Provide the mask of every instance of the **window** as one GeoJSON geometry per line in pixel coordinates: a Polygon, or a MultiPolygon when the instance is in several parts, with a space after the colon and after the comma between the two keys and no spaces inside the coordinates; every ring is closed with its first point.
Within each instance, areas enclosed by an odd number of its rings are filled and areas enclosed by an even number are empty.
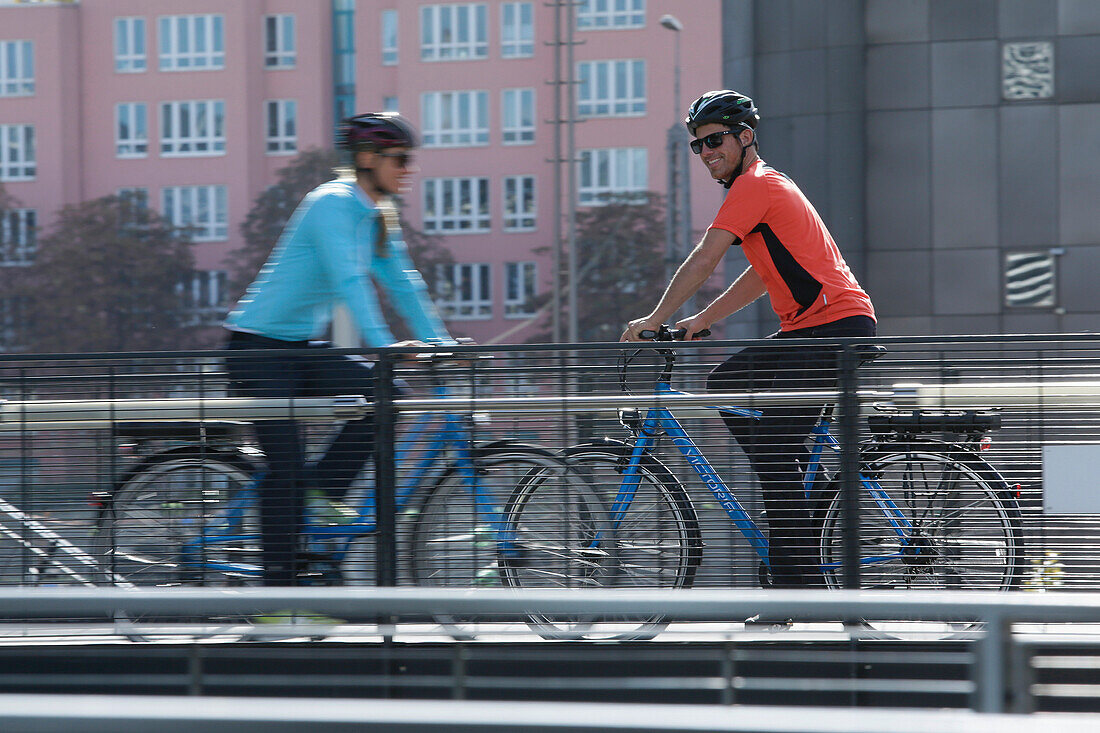
{"type": "Polygon", "coordinates": [[[490,266],[486,264],[452,264],[448,265],[438,265],[435,279],[437,291],[435,301],[443,318],[457,320],[470,320],[487,319],[492,317],[492,307],[490,273],[490,266]]]}
{"type": "Polygon", "coordinates": [[[489,231],[491,223],[489,209],[489,178],[432,178],[424,180],[423,228],[427,233],[464,233],[489,231]]]}
{"type": "Polygon", "coordinates": [[[614,60],[577,63],[577,111],[578,115],[590,117],[611,116],[634,116],[646,114],[646,69],[644,60],[614,60]]]}
{"type": "Polygon", "coordinates": [[[398,61],[398,14],[396,10],[383,10],[381,17],[381,49],[383,65],[396,65],[398,61]]]}
{"type": "Polygon", "coordinates": [[[224,15],[181,15],[177,16],[164,16],[159,18],[159,67],[161,71],[200,70],[223,69],[225,61],[224,42],[224,15]]]}
{"type": "Polygon", "coordinates": [[[581,30],[639,28],[644,26],[645,18],[645,0],[579,0],[577,7],[577,28],[581,30]]]}
{"type": "Polygon", "coordinates": [[[521,144],[534,142],[535,136],[535,94],[534,89],[504,89],[502,93],[502,138],[504,144],[521,144]]]}
{"type": "Polygon", "coordinates": [[[34,64],[34,45],[32,41],[24,40],[15,41],[0,41],[0,97],[23,96],[33,95],[35,91],[34,64]]]}
{"type": "Polygon", "coordinates": [[[296,113],[296,100],[270,100],[265,103],[265,128],[266,150],[267,154],[289,154],[297,151],[296,113]]]}
{"type": "Polygon", "coordinates": [[[199,100],[193,101],[165,102],[161,106],[161,140],[160,147],[161,155],[179,157],[217,155],[225,152],[226,144],[224,128],[224,100],[199,100]]]}
{"type": "Polygon", "coordinates": [[[148,152],[148,139],[146,103],[121,103],[116,105],[116,157],[125,158],[146,157],[148,152]]]}
{"type": "Polygon", "coordinates": [[[116,72],[131,73],[145,71],[147,67],[145,33],[145,19],[140,17],[115,18],[114,24],[115,66],[116,72]]]}
{"type": "Polygon", "coordinates": [[[33,125],[0,124],[0,181],[22,181],[33,180],[36,175],[35,129],[33,125]]]}
{"type": "Polygon", "coordinates": [[[264,67],[268,69],[277,69],[294,68],[296,61],[295,17],[291,14],[264,15],[264,67]]]}
{"type": "Polygon", "coordinates": [[[17,297],[0,297],[0,348],[9,349],[16,348],[24,331],[28,327],[26,315],[26,305],[24,299],[17,297]]]}
{"type": "Polygon", "coordinates": [[[186,279],[179,283],[178,289],[182,298],[184,307],[189,313],[196,325],[217,325],[224,319],[227,309],[227,272],[219,270],[212,271],[198,271],[193,273],[186,279]]]}
{"type": "Polygon", "coordinates": [[[507,2],[502,5],[501,28],[501,58],[520,58],[534,56],[533,4],[529,2],[507,2]]]}
{"type": "Polygon", "coordinates": [[[529,231],[535,229],[536,219],[535,176],[508,176],[503,179],[504,205],[504,230],[509,231],[529,231]]]}
{"type": "Polygon", "coordinates": [[[383,96],[383,111],[386,112],[398,113],[399,109],[397,96],[383,96]]]}
{"type": "Polygon", "coordinates": [[[457,91],[453,92],[428,92],[421,95],[422,134],[424,147],[451,147],[475,145],[487,145],[489,141],[488,91],[457,91]]]}
{"type": "Polygon", "coordinates": [[[505,286],[504,315],[509,318],[528,317],[534,315],[532,301],[536,293],[536,262],[507,262],[505,266],[505,286]]]}
{"type": "Polygon", "coordinates": [[[33,263],[36,250],[36,236],[37,232],[36,209],[10,209],[0,213],[0,266],[25,266],[33,263]]]}
{"type": "Polygon", "coordinates": [[[422,6],[420,10],[421,38],[421,61],[480,59],[488,57],[487,28],[487,5],[482,4],[455,4],[422,6]]]}
{"type": "Polygon", "coordinates": [[[647,163],[647,150],[643,148],[612,148],[610,149],[593,149],[580,151],[578,201],[579,205],[602,205],[610,195],[645,191],[648,186],[647,163]]]}
{"type": "Polygon", "coordinates": [[[1061,250],[1042,250],[1038,251],[1007,253],[1005,257],[1005,304],[1009,307],[1042,308],[1051,308],[1056,306],[1056,257],[1061,250]]]}
{"type": "Polygon", "coordinates": [[[146,220],[146,212],[148,208],[148,190],[143,187],[125,187],[118,189],[117,194],[121,201],[121,215],[125,226],[142,225],[146,220]]]}
{"type": "Polygon", "coordinates": [[[162,190],[162,215],[178,227],[193,227],[192,241],[217,241],[227,239],[227,187],[222,185],[167,187],[162,190]]]}

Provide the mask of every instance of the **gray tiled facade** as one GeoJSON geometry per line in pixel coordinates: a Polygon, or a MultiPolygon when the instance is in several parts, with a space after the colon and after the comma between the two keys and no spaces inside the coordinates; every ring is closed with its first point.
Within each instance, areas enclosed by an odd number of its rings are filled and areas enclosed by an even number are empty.
{"type": "MultiPolygon", "coordinates": [[[[1100,320],[1100,116],[1100,0],[726,0],[724,23],[739,34],[725,45],[736,50],[724,67],[725,86],[752,94],[761,109],[761,153],[768,162],[791,176],[819,210],[853,269],[875,302],[882,335],[1096,331],[1100,320]],[[1007,254],[1052,253],[1055,305],[1006,305],[1007,254]]],[[[757,307],[738,320],[739,335],[765,334],[776,322],[769,309],[757,307]]]]}

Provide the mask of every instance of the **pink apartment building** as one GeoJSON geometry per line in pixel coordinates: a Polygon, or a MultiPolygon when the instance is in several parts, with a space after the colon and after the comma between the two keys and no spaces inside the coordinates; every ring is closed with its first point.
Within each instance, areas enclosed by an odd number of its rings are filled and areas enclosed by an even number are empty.
{"type": "MultiPolygon", "coordinates": [[[[240,245],[239,226],[255,198],[298,151],[331,145],[334,120],[351,111],[397,109],[423,130],[418,175],[404,205],[411,221],[427,232],[442,234],[457,263],[436,295],[453,331],[487,342],[522,342],[530,333],[529,295],[550,288],[550,257],[533,251],[552,248],[554,233],[555,54],[573,54],[574,89],[576,206],[598,205],[604,193],[667,189],[666,131],[697,93],[721,86],[721,12],[719,0],[587,0],[560,10],[542,1],[437,3],[402,0],[84,0],[80,2],[0,2],[0,182],[22,205],[3,222],[0,263],[15,267],[33,257],[35,227],[48,228],[57,208],[115,192],[130,191],[176,222],[197,226],[195,300],[212,322],[225,310],[223,256],[240,245]],[[681,98],[674,101],[675,43],[681,42],[681,98]],[[675,31],[658,22],[664,14],[674,14],[684,29],[675,31]]],[[[702,168],[691,160],[692,224],[705,228],[723,194],[702,168]]],[[[558,126],[565,155],[568,125],[558,126]]]]}

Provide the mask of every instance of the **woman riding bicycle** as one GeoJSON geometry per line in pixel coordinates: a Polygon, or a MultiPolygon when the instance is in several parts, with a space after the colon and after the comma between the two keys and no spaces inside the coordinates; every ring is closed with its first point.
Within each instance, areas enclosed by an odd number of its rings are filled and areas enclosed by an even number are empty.
{"type": "MultiPolygon", "coordinates": [[[[231,384],[242,395],[261,397],[295,397],[357,394],[372,398],[374,379],[369,362],[333,352],[330,342],[318,341],[331,325],[333,306],[342,303],[350,312],[367,347],[425,346],[427,342],[454,343],[429,297],[425,283],[408,258],[392,197],[405,189],[418,137],[412,125],[395,113],[367,113],[344,120],[337,145],[351,156],[352,170],[312,190],[296,209],[266,264],[224,323],[230,333],[226,349],[232,352],[272,351],[268,354],[230,354],[226,361],[231,384]],[[384,319],[373,282],[382,288],[417,340],[396,343],[384,319]]],[[[348,421],[321,459],[307,464],[298,425],[293,421],[256,421],[255,428],[269,468],[259,487],[264,584],[282,586],[295,584],[299,529],[307,490],[318,490],[331,499],[341,498],[373,451],[373,418],[348,421]]]]}

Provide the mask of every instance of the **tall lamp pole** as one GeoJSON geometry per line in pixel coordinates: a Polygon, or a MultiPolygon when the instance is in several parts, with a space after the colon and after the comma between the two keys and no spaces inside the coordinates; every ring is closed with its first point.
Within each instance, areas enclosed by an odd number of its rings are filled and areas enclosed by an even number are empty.
{"type": "MultiPolygon", "coordinates": [[[[669,130],[667,145],[669,174],[668,178],[667,251],[666,279],[670,279],[681,260],[691,249],[691,231],[690,198],[686,149],[680,127],[681,87],[680,34],[684,26],[674,15],[667,14],[658,19],[661,26],[675,33],[674,55],[673,123],[669,130]]],[[[691,308],[690,299],[686,307],[691,308]]]]}

